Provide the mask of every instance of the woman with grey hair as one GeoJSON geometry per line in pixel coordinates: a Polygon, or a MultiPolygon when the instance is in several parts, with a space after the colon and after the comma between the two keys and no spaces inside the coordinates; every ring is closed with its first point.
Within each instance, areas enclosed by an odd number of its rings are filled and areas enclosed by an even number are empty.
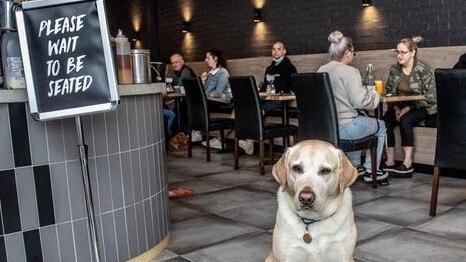
{"type": "MultiPolygon", "coordinates": [[[[373,110],[379,105],[379,96],[375,90],[367,90],[363,87],[362,82],[361,75],[358,69],[350,65],[354,59],[355,53],[351,38],[344,36],[340,31],[334,31],[327,37],[330,43],[329,52],[331,61],[319,68],[318,72],[328,72],[336,104],[340,137],[342,139],[359,139],[371,135],[375,135],[378,137],[377,156],[377,162],[376,166],[379,168],[386,137],[386,128],[384,122],[376,119],[358,114],[358,109],[373,110]]],[[[371,163],[370,154],[367,152],[364,165],[358,167],[359,174],[363,176],[365,182],[371,182],[371,163]]],[[[347,152],[349,160],[356,166],[360,164],[360,151],[347,152]]],[[[388,185],[387,172],[377,169],[377,179],[380,185],[388,185]]]]}

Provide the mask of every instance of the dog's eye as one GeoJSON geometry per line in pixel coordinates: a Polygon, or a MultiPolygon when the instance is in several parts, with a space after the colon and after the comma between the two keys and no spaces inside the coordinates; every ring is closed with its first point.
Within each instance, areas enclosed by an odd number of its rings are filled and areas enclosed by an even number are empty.
{"type": "Polygon", "coordinates": [[[325,167],[321,169],[320,172],[321,175],[326,175],[332,172],[333,171],[329,168],[325,168],[325,167]]]}
{"type": "Polygon", "coordinates": [[[296,164],[292,166],[292,171],[295,173],[299,173],[299,174],[303,173],[303,170],[301,165],[297,164],[296,164]]]}

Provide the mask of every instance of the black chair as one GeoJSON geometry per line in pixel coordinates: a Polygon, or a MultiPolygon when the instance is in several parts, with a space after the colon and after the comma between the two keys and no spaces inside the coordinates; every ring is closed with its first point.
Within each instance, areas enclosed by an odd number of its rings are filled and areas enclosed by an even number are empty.
{"type": "Polygon", "coordinates": [[[438,108],[437,121],[437,134],[432,190],[430,206],[430,216],[435,216],[436,212],[440,173],[440,168],[449,168],[453,169],[466,170],[466,70],[454,69],[436,69],[435,75],[437,94],[437,104],[438,108]]]}
{"type": "Polygon", "coordinates": [[[372,166],[372,187],[376,189],[377,185],[376,171],[377,173],[376,160],[377,137],[373,135],[359,139],[351,140],[344,140],[339,138],[339,132],[337,112],[332,89],[328,73],[300,73],[291,75],[292,84],[296,95],[298,114],[298,140],[316,139],[328,142],[345,152],[359,150],[370,149],[372,166]]]}
{"type": "Polygon", "coordinates": [[[272,148],[272,138],[295,136],[297,131],[297,127],[290,125],[285,126],[281,124],[275,124],[269,123],[265,124],[262,108],[258,91],[255,80],[253,76],[241,76],[237,77],[230,77],[230,84],[232,92],[235,117],[235,147],[234,151],[235,159],[234,168],[236,171],[239,167],[238,161],[239,159],[238,153],[239,139],[250,139],[258,141],[260,144],[260,175],[264,175],[264,140],[270,140],[270,148],[272,148]]]}
{"type": "Polygon", "coordinates": [[[191,134],[193,130],[200,130],[206,138],[206,153],[207,161],[210,161],[210,131],[214,131],[219,130],[222,145],[222,149],[224,149],[225,139],[225,130],[234,128],[234,119],[228,118],[211,118],[209,112],[210,112],[208,107],[207,100],[203,85],[200,78],[186,78],[181,80],[185,89],[188,114],[188,156],[192,158],[192,149],[191,134]]]}

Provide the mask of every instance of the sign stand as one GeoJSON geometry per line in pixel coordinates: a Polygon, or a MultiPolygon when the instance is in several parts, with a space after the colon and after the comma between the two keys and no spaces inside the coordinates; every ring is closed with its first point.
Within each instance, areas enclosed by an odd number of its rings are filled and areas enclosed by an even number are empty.
{"type": "Polygon", "coordinates": [[[117,91],[115,70],[111,50],[104,0],[57,0],[39,1],[25,1],[21,3],[22,8],[15,13],[18,30],[31,116],[37,121],[45,121],[70,117],[75,117],[78,145],[84,189],[85,201],[88,218],[89,236],[93,261],[100,262],[95,216],[90,183],[87,153],[87,146],[84,142],[83,131],[80,115],[100,113],[116,109],[119,102],[119,97],[117,91]]]}
{"type": "Polygon", "coordinates": [[[77,144],[79,151],[82,173],[83,182],[85,194],[86,207],[88,216],[89,234],[91,242],[91,251],[94,262],[100,262],[99,254],[98,241],[97,237],[96,228],[94,208],[91,190],[88,166],[87,149],[87,145],[85,145],[83,133],[81,119],[79,115],[75,117],[76,122],[77,138],[78,139],[77,144]]]}

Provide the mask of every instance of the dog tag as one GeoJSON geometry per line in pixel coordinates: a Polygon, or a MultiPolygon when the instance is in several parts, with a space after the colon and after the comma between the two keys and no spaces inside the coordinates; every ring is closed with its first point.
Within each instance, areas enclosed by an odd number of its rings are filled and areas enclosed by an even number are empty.
{"type": "Polygon", "coordinates": [[[312,237],[310,233],[306,232],[303,236],[303,241],[308,244],[312,242],[312,237]]]}

